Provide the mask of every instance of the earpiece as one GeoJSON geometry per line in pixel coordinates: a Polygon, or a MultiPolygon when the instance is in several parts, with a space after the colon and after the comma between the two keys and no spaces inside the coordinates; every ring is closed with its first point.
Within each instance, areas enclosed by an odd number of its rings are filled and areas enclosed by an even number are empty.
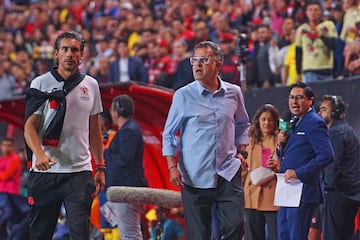
{"type": "Polygon", "coordinates": [[[332,98],[332,110],[331,114],[332,118],[338,120],[340,118],[340,114],[339,103],[338,99],[336,95],[333,95],[332,98]]]}

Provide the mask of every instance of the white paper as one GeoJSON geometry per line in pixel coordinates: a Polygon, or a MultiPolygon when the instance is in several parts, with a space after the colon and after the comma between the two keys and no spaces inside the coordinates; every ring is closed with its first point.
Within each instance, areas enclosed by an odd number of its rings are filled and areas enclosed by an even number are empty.
{"type": "Polygon", "coordinates": [[[282,173],[276,173],[277,178],[277,182],[276,186],[274,204],[275,206],[290,207],[299,207],[302,192],[303,184],[299,179],[292,179],[288,181],[288,183],[285,182],[284,174],[282,173]]]}
{"type": "Polygon", "coordinates": [[[105,204],[100,207],[100,210],[103,215],[108,222],[114,227],[117,225],[117,217],[115,212],[114,211],[114,204],[116,204],[109,201],[108,200],[105,204]]]}

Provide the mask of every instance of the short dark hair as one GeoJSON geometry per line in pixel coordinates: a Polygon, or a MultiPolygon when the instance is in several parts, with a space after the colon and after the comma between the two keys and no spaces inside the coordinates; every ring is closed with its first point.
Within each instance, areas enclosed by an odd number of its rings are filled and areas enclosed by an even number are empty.
{"type": "Polygon", "coordinates": [[[1,141],[1,143],[6,142],[11,142],[9,143],[14,144],[14,139],[9,137],[4,137],[1,141]]]}
{"type": "Polygon", "coordinates": [[[309,5],[314,5],[315,4],[319,6],[321,7],[319,8],[322,8],[321,4],[319,0],[310,0],[306,1],[306,3],[305,8],[306,10],[309,5]]]}
{"type": "Polygon", "coordinates": [[[117,39],[117,45],[121,43],[126,44],[124,45],[128,45],[128,40],[126,38],[122,37],[121,37],[117,39]]]}
{"type": "Polygon", "coordinates": [[[62,33],[56,38],[54,48],[56,49],[54,50],[59,50],[61,40],[65,38],[70,39],[74,39],[78,40],[81,44],[80,47],[80,51],[84,51],[85,41],[81,34],[77,32],[73,31],[68,31],[70,32],[66,32],[62,33]]]}
{"type": "Polygon", "coordinates": [[[337,120],[341,119],[345,117],[345,110],[346,106],[344,101],[342,97],[338,95],[324,95],[322,99],[322,101],[326,101],[327,100],[331,102],[331,106],[332,118],[336,119],[337,120]]]}
{"type": "Polygon", "coordinates": [[[311,88],[311,87],[306,84],[302,82],[297,82],[293,84],[290,87],[289,91],[290,93],[292,89],[295,88],[295,87],[304,89],[304,93],[305,95],[308,99],[313,98],[314,100],[314,94],[312,89],[311,88]]]}
{"type": "Polygon", "coordinates": [[[113,100],[113,105],[114,109],[118,114],[120,116],[127,118],[133,116],[135,111],[135,107],[134,102],[131,96],[124,94],[125,95],[120,95],[116,96],[113,100]]]}

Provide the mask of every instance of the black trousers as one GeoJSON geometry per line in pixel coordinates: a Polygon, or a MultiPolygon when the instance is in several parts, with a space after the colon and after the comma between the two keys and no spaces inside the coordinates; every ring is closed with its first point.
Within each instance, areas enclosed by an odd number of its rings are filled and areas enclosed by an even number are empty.
{"type": "Polygon", "coordinates": [[[277,211],[259,211],[255,209],[245,209],[245,232],[246,240],[262,240],[266,239],[271,240],[277,240],[277,211]]]}
{"type": "Polygon", "coordinates": [[[181,192],[184,210],[184,214],[188,240],[211,240],[212,206],[219,221],[220,226],[218,226],[221,236],[223,240],[237,240],[241,239],[244,231],[244,195],[241,181],[240,170],[230,182],[229,182],[219,176],[219,179],[217,188],[205,189],[194,188],[186,185],[182,188],[181,192]]]}
{"type": "Polygon", "coordinates": [[[60,211],[61,205],[64,203],[66,211],[66,217],[67,223],[70,229],[70,238],[73,240],[89,240],[89,219],[92,201],[92,196],[95,190],[95,184],[92,172],[88,171],[74,173],[47,173],[31,172],[29,180],[29,202],[31,206],[30,217],[30,240],[51,240],[55,230],[60,211]]]}
{"type": "Polygon", "coordinates": [[[322,217],[322,226],[323,238],[327,240],[353,240],[355,235],[354,234],[354,223],[356,214],[360,205],[360,202],[345,198],[342,192],[334,191],[325,191],[324,196],[324,203],[321,207],[322,217]]]}

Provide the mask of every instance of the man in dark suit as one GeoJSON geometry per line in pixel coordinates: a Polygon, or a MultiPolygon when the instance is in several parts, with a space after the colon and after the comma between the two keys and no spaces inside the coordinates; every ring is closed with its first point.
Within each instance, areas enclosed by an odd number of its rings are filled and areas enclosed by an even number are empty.
{"type": "Polygon", "coordinates": [[[311,88],[302,82],[298,82],[291,86],[288,98],[288,104],[290,111],[294,117],[298,118],[292,131],[288,132],[286,138],[284,131],[279,134],[282,140],[287,139],[283,149],[283,157],[281,160],[281,171],[284,175],[286,183],[292,179],[299,179],[303,184],[302,194],[299,207],[280,207],[278,214],[278,239],[283,240],[300,240],[307,239],[308,232],[313,212],[323,200],[320,183],[320,175],[322,170],[329,164],[334,161],[334,153],[329,138],[325,121],[316,113],[312,107],[314,100],[314,95],[311,88]]]}
{"type": "Polygon", "coordinates": [[[119,39],[117,43],[117,48],[118,58],[110,64],[109,71],[109,82],[112,83],[126,82],[130,81],[134,81],[142,83],[148,83],[148,74],[144,64],[141,59],[137,57],[133,57],[129,56],[129,51],[126,39],[119,39]]]}
{"type": "MultiPolygon", "coordinates": [[[[109,148],[104,151],[104,157],[106,160],[106,176],[109,180],[106,185],[106,188],[113,186],[120,186],[143,187],[147,186],[147,182],[144,176],[143,161],[144,144],[142,134],[140,128],[133,118],[134,112],[134,103],[132,98],[127,95],[121,95],[114,98],[110,110],[113,121],[118,127],[118,130],[115,136],[111,142],[109,148]]],[[[141,206],[137,204],[127,203],[112,203],[114,212],[116,216],[117,225],[122,239],[126,240],[130,239],[142,240],[142,236],[140,224],[140,216],[141,206]]]]}

